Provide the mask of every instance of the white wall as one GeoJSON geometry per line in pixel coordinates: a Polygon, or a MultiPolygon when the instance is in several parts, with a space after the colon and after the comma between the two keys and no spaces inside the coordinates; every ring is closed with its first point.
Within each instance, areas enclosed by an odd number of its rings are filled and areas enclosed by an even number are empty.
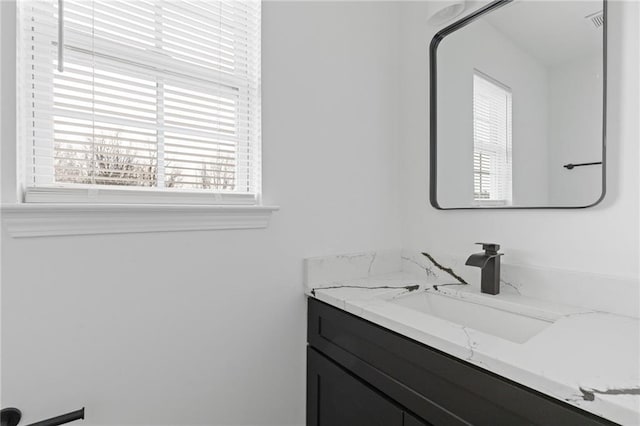
{"type": "Polygon", "coordinates": [[[498,31],[486,21],[478,21],[471,25],[463,28],[444,38],[438,49],[438,202],[441,207],[470,207],[473,203],[473,76],[476,69],[497,80],[512,90],[512,134],[513,204],[523,206],[545,205],[548,201],[548,173],[547,169],[548,143],[547,113],[548,103],[548,84],[546,67],[498,31]]]}
{"type": "Polygon", "coordinates": [[[590,205],[600,198],[602,190],[602,166],[577,167],[571,170],[564,169],[563,164],[602,161],[602,60],[600,55],[585,57],[577,58],[550,67],[549,78],[550,85],[549,122],[549,134],[550,140],[548,161],[550,165],[549,196],[551,205],[590,205]]]}
{"type": "MultiPolygon", "coordinates": [[[[2,406],[20,406],[27,423],[86,405],[88,425],[299,425],[304,424],[306,311],[302,279],[303,257],[400,246],[399,209],[399,146],[397,142],[398,5],[389,3],[265,2],[263,8],[263,122],[265,203],[281,205],[267,230],[192,232],[28,239],[13,239],[2,233],[2,406]]],[[[2,133],[2,150],[11,152],[14,141],[2,133]]],[[[4,154],[3,170],[15,167],[4,154]]]]}
{"type": "Polygon", "coordinates": [[[638,227],[638,118],[638,3],[611,1],[609,5],[610,16],[609,47],[608,194],[603,203],[594,208],[582,210],[464,211],[436,211],[428,205],[428,44],[436,30],[425,25],[427,13],[424,2],[407,2],[402,4],[402,66],[401,77],[403,97],[402,107],[403,151],[402,157],[403,221],[403,246],[408,249],[423,249],[465,257],[478,249],[472,244],[477,241],[493,241],[503,244],[504,262],[607,274],[637,279],[639,258],[638,227]]]}
{"type": "MultiPolygon", "coordinates": [[[[9,1],[0,1],[0,10],[2,10],[2,20],[0,24],[0,52],[3,59],[0,71],[0,83],[2,87],[0,101],[0,112],[3,124],[0,128],[0,140],[10,140],[15,138],[15,127],[5,123],[14,123],[16,118],[15,97],[15,90],[16,74],[11,59],[15,57],[15,51],[16,47],[12,37],[6,37],[5,34],[15,34],[15,21],[10,17],[15,14],[15,2],[9,1]]],[[[17,198],[16,165],[13,160],[16,156],[16,145],[1,143],[0,148],[0,157],[3,161],[0,168],[0,199],[2,203],[12,202],[17,198]]]]}

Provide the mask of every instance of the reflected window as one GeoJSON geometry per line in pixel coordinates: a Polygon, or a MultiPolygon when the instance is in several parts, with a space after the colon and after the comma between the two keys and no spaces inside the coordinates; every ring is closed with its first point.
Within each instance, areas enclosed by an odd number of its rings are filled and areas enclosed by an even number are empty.
{"type": "Polygon", "coordinates": [[[479,71],[475,70],[473,80],[473,112],[474,168],[474,202],[478,205],[512,205],[512,93],[509,87],[479,71]]]}

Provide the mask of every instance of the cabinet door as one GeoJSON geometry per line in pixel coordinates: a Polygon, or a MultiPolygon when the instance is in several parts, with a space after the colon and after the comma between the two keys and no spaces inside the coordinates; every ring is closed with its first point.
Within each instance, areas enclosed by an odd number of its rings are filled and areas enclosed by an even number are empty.
{"type": "Polygon", "coordinates": [[[431,423],[428,423],[422,420],[419,420],[415,417],[410,414],[405,412],[404,415],[404,421],[403,426],[432,426],[431,423]]]}
{"type": "Polygon", "coordinates": [[[351,375],[315,350],[309,347],[307,348],[307,426],[403,426],[404,413],[398,406],[367,385],[351,375]]]}

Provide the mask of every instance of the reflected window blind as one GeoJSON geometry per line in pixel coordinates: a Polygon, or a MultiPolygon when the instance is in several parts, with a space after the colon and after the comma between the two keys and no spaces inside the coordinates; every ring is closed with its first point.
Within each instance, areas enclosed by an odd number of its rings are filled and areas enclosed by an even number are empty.
{"type": "Polygon", "coordinates": [[[512,128],[512,97],[511,90],[506,86],[476,70],[473,79],[473,111],[474,171],[474,200],[480,204],[496,204],[507,205],[512,203],[512,154],[511,150],[512,128]]]}
{"type": "Polygon", "coordinates": [[[143,188],[159,190],[208,192],[235,195],[249,203],[254,202],[260,190],[260,1],[186,1],[42,0],[20,2],[19,13],[20,40],[19,55],[21,92],[20,129],[27,151],[27,187],[143,188]]]}

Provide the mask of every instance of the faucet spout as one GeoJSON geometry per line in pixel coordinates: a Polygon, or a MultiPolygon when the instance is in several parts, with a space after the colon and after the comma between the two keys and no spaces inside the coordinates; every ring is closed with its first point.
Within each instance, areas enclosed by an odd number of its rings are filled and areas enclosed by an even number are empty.
{"type": "Polygon", "coordinates": [[[487,254],[483,252],[484,253],[477,253],[473,254],[466,260],[465,265],[470,266],[478,267],[482,269],[486,266],[487,262],[494,256],[490,255],[487,254]]]}
{"type": "Polygon", "coordinates": [[[496,258],[503,255],[502,253],[490,254],[486,253],[479,253],[473,254],[469,257],[465,263],[465,265],[470,266],[478,267],[482,269],[486,267],[488,262],[492,259],[496,258]]]}

